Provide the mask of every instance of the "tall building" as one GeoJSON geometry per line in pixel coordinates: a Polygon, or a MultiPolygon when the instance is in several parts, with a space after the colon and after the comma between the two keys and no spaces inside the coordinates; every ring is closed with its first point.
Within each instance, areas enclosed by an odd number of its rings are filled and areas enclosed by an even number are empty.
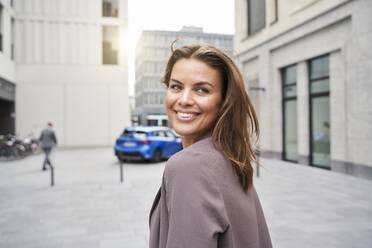
{"type": "Polygon", "coordinates": [[[161,78],[164,71],[167,60],[171,52],[171,45],[176,39],[180,39],[177,43],[177,45],[188,43],[206,43],[213,44],[223,49],[228,53],[232,55],[233,45],[233,39],[232,35],[204,33],[202,28],[190,26],[186,26],[179,31],[143,31],[138,42],[136,47],[135,70],[135,110],[132,118],[141,125],[167,125],[167,119],[164,107],[164,97],[165,89],[161,83],[161,78]]]}
{"type": "Polygon", "coordinates": [[[323,168],[372,179],[372,155],[370,151],[372,146],[372,50],[370,45],[372,36],[372,2],[368,0],[288,0],[284,1],[274,0],[235,0],[236,16],[236,34],[234,42],[237,60],[243,72],[249,90],[259,114],[262,132],[260,144],[262,156],[280,159],[323,168]]]}
{"type": "Polygon", "coordinates": [[[55,1],[19,0],[9,1],[1,0],[4,15],[2,19],[4,30],[3,37],[5,62],[0,56],[0,63],[4,63],[8,66],[0,76],[11,83],[15,84],[15,133],[22,135],[26,135],[31,132],[38,134],[48,121],[53,121],[59,139],[59,143],[63,146],[96,146],[112,144],[124,126],[130,122],[127,63],[127,52],[124,48],[128,22],[127,7],[127,0],[98,0],[94,1],[80,0],[61,0],[55,1]],[[15,6],[9,6],[13,1],[15,6]],[[14,42],[14,56],[12,50],[14,42]],[[11,32],[8,27],[13,27],[11,32]]]}
{"type": "Polygon", "coordinates": [[[0,0],[0,134],[15,133],[15,85],[16,77],[15,72],[14,49],[14,18],[13,1],[8,1],[0,0]]]}

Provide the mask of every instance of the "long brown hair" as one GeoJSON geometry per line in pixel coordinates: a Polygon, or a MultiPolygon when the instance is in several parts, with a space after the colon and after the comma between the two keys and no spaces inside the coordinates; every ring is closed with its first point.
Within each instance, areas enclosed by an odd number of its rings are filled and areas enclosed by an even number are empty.
{"type": "Polygon", "coordinates": [[[258,141],[259,131],[259,127],[257,117],[254,108],[246,91],[243,78],[238,68],[229,56],[221,50],[211,45],[198,45],[187,45],[174,49],[172,45],[172,53],[167,63],[163,79],[163,83],[168,86],[173,67],[178,60],[185,58],[192,58],[203,62],[220,72],[223,80],[223,88],[222,93],[223,99],[218,118],[213,130],[212,137],[215,147],[223,153],[231,162],[239,178],[240,183],[244,190],[251,189],[253,182],[253,168],[251,164],[256,158],[253,146],[254,140],[258,141]]]}

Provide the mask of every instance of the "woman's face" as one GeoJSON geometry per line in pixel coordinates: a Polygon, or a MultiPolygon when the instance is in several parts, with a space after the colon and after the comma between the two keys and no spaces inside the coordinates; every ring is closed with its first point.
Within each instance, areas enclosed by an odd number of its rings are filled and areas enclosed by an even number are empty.
{"type": "Polygon", "coordinates": [[[218,111],[222,101],[222,78],[219,72],[205,63],[195,59],[180,59],[174,64],[172,71],[166,94],[166,108],[169,120],[176,132],[182,136],[182,139],[186,139],[192,143],[197,138],[210,130],[216,122],[218,111]]]}

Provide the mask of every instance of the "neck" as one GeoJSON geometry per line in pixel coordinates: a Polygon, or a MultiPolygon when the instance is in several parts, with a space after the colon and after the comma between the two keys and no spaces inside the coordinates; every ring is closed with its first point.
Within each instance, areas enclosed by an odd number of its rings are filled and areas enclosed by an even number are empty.
{"type": "Polygon", "coordinates": [[[183,148],[185,148],[192,145],[193,144],[202,139],[211,135],[211,132],[209,131],[201,135],[195,136],[183,136],[181,137],[182,143],[183,148]]]}
{"type": "Polygon", "coordinates": [[[195,144],[195,139],[191,137],[187,136],[182,136],[181,139],[182,140],[182,144],[183,148],[185,148],[193,144],[194,142],[195,144]]]}

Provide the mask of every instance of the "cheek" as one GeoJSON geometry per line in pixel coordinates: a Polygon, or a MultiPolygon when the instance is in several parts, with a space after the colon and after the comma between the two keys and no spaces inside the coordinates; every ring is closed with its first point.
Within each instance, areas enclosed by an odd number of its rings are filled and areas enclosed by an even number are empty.
{"type": "Polygon", "coordinates": [[[219,98],[210,99],[201,103],[201,107],[205,112],[214,113],[218,113],[219,110],[221,105],[221,98],[217,97],[219,98]]]}
{"type": "Polygon", "coordinates": [[[172,107],[175,101],[174,96],[173,98],[171,94],[167,92],[165,96],[165,106],[167,111],[172,107]]]}

